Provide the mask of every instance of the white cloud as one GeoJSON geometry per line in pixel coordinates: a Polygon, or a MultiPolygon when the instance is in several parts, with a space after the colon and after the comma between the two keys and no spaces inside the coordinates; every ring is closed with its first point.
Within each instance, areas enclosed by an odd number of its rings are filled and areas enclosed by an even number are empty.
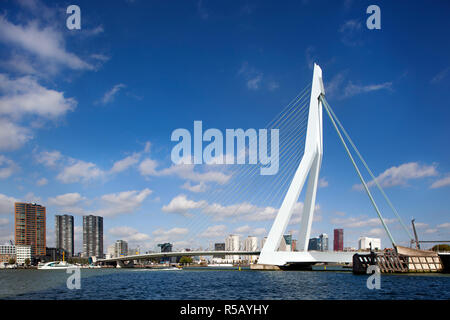
{"type": "Polygon", "coordinates": [[[46,178],[42,178],[40,179],[35,183],[39,186],[43,186],[48,184],[48,180],[46,178]]]}
{"type": "MultiPolygon", "coordinates": [[[[169,204],[162,207],[162,211],[169,213],[178,213],[186,216],[190,216],[194,210],[199,210],[203,213],[211,216],[216,221],[220,221],[225,219],[229,219],[249,221],[262,221],[273,220],[278,212],[278,209],[270,206],[265,207],[261,207],[245,202],[225,206],[217,203],[209,204],[206,200],[196,201],[188,199],[187,196],[182,194],[172,199],[169,204]]],[[[298,202],[294,207],[292,217],[290,222],[291,224],[300,222],[301,215],[303,208],[303,202],[298,202]]],[[[320,221],[321,217],[319,214],[320,210],[320,206],[317,204],[315,208],[315,221],[320,221]]]]}
{"type": "Polygon", "coordinates": [[[440,82],[445,78],[446,78],[450,71],[450,67],[448,67],[442,70],[432,78],[431,83],[435,84],[440,82]]]}
{"type": "Polygon", "coordinates": [[[224,225],[213,225],[215,226],[210,226],[203,231],[203,232],[199,234],[199,237],[206,238],[223,238],[226,234],[227,227],[224,225]]]}
{"type": "Polygon", "coordinates": [[[14,210],[14,203],[19,201],[18,199],[11,197],[9,197],[3,194],[0,194],[0,214],[13,214],[14,210]]]}
{"type": "Polygon", "coordinates": [[[391,90],[392,88],[392,82],[387,82],[379,84],[363,85],[355,85],[350,80],[344,90],[344,97],[351,97],[359,94],[364,93],[381,90],[386,89],[391,90]]]}
{"type": "Polygon", "coordinates": [[[437,225],[437,228],[450,228],[450,222],[446,222],[448,223],[445,223],[437,225]]]}
{"type": "Polygon", "coordinates": [[[31,131],[27,128],[18,125],[8,120],[0,118],[0,150],[14,150],[19,148],[29,140],[32,138],[31,131]]]}
{"type": "Polygon", "coordinates": [[[120,239],[116,239],[119,240],[124,240],[131,243],[145,241],[150,239],[150,237],[148,234],[142,233],[135,229],[127,226],[122,226],[118,227],[115,227],[108,230],[108,233],[120,239]]]}
{"type": "Polygon", "coordinates": [[[9,220],[6,218],[0,218],[0,226],[6,225],[9,224],[9,220]]]}
{"type": "Polygon", "coordinates": [[[65,98],[64,93],[41,86],[34,78],[27,76],[14,79],[4,74],[0,74],[0,149],[8,150],[17,149],[32,138],[31,130],[18,123],[19,122],[23,123],[31,119],[36,122],[42,122],[46,120],[55,120],[65,115],[66,113],[75,109],[77,102],[72,98],[65,98]]]}
{"type": "Polygon", "coordinates": [[[327,95],[331,97],[335,97],[338,99],[342,99],[349,98],[356,95],[377,91],[384,90],[393,90],[392,85],[394,84],[391,82],[386,82],[375,84],[364,85],[360,84],[355,84],[351,81],[346,79],[347,70],[336,74],[332,77],[330,81],[326,83],[326,87],[325,90],[327,95]]]}
{"type": "Polygon", "coordinates": [[[158,243],[158,242],[162,242],[173,241],[174,239],[178,239],[182,236],[185,236],[190,231],[186,228],[182,228],[176,227],[169,230],[159,229],[158,229],[152,232],[152,234],[154,237],[154,241],[158,243]]]}
{"type": "Polygon", "coordinates": [[[157,175],[156,167],[158,165],[156,161],[149,158],[147,158],[141,162],[139,166],[139,170],[141,175],[146,176],[157,175]]]}
{"type": "Polygon", "coordinates": [[[61,207],[69,207],[77,205],[81,202],[87,199],[78,193],[67,193],[65,194],[59,195],[55,197],[49,198],[48,201],[49,204],[61,207]]]}
{"type": "Polygon", "coordinates": [[[339,29],[339,31],[341,35],[341,41],[345,44],[349,46],[358,46],[362,44],[363,43],[361,37],[362,25],[360,21],[356,19],[350,19],[352,20],[347,20],[339,29]]]}
{"type": "Polygon", "coordinates": [[[182,179],[193,181],[198,183],[215,182],[220,184],[224,184],[230,180],[231,176],[224,173],[220,171],[206,170],[202,172],[195,171],[195,164],[183,164],[173,165],[167,168],[157,170],[158,163],[156,161],[149,158],[147,158],[140,163],[139,168],[141,175],[146,176],[177,176],[182,179]]]}
{"type": "Polygon", "coordinates": [[[325,178],[320,178],[318,182],[318,187],[321,188],[326,187],[330,184],[329,183],[325,178]]]}
{"type": "Polygon", "coordinates": [[[64,183],[87,182],[93,179],[99,178],[104,175],[104,172],[100,169],[93,163],[80,160],[73,160],[72,163],[63,168],[62,172],[57,175],[58,180],[64,183]]]}
{"type": "MultiPolygon", "coordinates": [[[[406,185],[409,180],[434,176],[438,175],[435,164],[431,165],[421,165],[416,162],[409,162],[411,163],[406,163],[399,166],[394,166],[386,170],[376,178],[379,184],[383,187],[389,187],[401,185],[406,185]]],[[[362,184],[354,185],[353,188],[357,190],[363,190],[362,184]]],[[[375,181],[370,181],[367,185],[370,187],[375,185],[375,181]]]]}
{"type": "Polygon", "coordinates": [[[371,236],[381,236],[385,234],[385,233],[384,229],[378,228],[374,228],[370,230],[369,229],[368,235],[371,236]]]}
{"type": "Polygon", "coordinates": [[[201,201],[197,202],[192,200],[188,200],[186,196],[184,195],[179,195],[171,200],[169,204],[162,207],[162,211],[169,213],[177,213],[185,215],[189,213],[190,210],[198,209],[204,206],[206,203],[205,201],[201,201]]]}
{"type": "Polygon", "coordinates": [[[37,83],[37,81],[31,77],[27,76],[15,79],[10,78],[4,74],[0,74],[0,92],[3,94],[0,98],[0,115],[9,117],[14,119],[18,119],[24,116],[33,115],[49,119],[54,119],[65,115],[68,111],[72,111],[76,106],[76,101],[72,98],[65,98],[64,93],[46,88],[37,83]]]}
{"type": "MultiPolygon", "coordinates": [[[[381,221],[377,218],[369,218],[366,216],[358,216],[358,217],[336,218],[331,219],[331,223],[345,228],[355,228],[372,227],[379,226],[381,225],[381,221]]],[[[397,221],[397,219],[394,219],[384,218],[385,223],[388,224],[393,223],[397,221]]]]}
{"type": "Polygon", "coordinates": [[[0,41],[17,48],[40,59],[42,65],[48,64],[52,65],[55,64],[60,65],[77,70],[91,70],[95,68],[92,65],[84,61],[74,54],[69,52],[65,48],[65,42],[61,32],[57,31],[51,27],[40,28],[37,21],[32,21],[26,25],[16,25],[8,21],[4,16],[0,16],[0,28],[2,31],[0,34],[0,41]]]}
{"type": "Polygon", "coordinates": [[[110,90],[105,93],[101,100],[101,103],[104,105],[109,103],[113,101],[117,93],[122,89],[126,87],[126,85],[124,84],[116,84],[110,90]]]}
{"type": "Polygon", "coordinates": [[[35,155],[36,161],[39,163],[43,164],[48,167],[52,167],[56,166],[58,162],[62,159],[62,154],[58,151],[50,151],[52,152],[47,151],[43,151],[35,155]]]}
{"type": "Polygon", "coordinates": [[[114,164],[111,170],[109,171],[112,173],[118,173],[123,171],[134,165],[139,162],[140,156],[140,154],[138,153],[134,153],[134,154],[116,162],[114,164]]]}
{"type": "Polygon", "coordinates": [[[48,204],[56,206],[60,210],[64,212],[79,215],[84,215],[87,213],[83,206],[87,203],[87,199],[78,193],[67,193],[65,194],[59,195],[55,197],[48,198],[48,204]]]}
{"type": "Polygon", "coordinates": [[[18,166],[11,160],[2,155],[0,155],[0,179],[5,179],[11,176],[12,174],[18,170],[18,166]]]}
{"type": "Polygon", "coordinates": [[[254,68],[249,66],[248,62],[244,62],[238,72],[238,75],[244,78],[246,82],[248,90],[257,90],[260,88],[263,77],[263,73],[259,71],[254,68]]]}
{"type": "Polygon", "coordinates": [[[114,216],[122,214],[131,214],[141,206],[144,201],[152,192],[150,189],[146,188],[140,191],[134,190],[108,194],[102,196],[101,199],[104,205],[104,207],[94,212],[98,215],[103,216],[114,216]]]}
{"type": "Polygon", "coordinates": [[[248,233],[251,229],[252,228],[248,225],[244,225],[244,226],[239,227],[234,230],[234,233],[241,234],[248,233]]]}
{"type": "Polygon", "coordinates": [[[432,189],[440,188],[442,187],[449,186],[450,184],[450,175],[448,175],[448,176],[438,180],[433,183],[430,187],[432,189]]]}
{"type": "Polygon", "coordinates": [[[180,187],[182,188],[195,193],[205,192],[207,188],[205,183],[203,182],[198,183],[200,184],[195,185],[191,185],[190,182],[187,182],[180,187]]]}

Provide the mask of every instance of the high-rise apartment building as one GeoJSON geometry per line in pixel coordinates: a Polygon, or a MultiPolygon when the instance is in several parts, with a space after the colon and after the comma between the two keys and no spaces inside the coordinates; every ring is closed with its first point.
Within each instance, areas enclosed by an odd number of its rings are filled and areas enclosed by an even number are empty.
{"type": "Polygon", "coordinates": [[[342,229],[334,229],[334,235],[333,250],[336,251],[343,251],[344,245],[344,230],[342,229]]]}
{"type": "MultiPolygon", "coordinates": [[[[238,235],[230,235],[226,238],[225,245],[225,250],[228,251],[239,251],[240,249],[240,236],[238,235]]],[[[237,261],[240,259],[239,255],[230,255],[226,256],[226,260],[237,261]]]]}
{"type": "MultiPolygon", "coordinates": [[[[249,236],[245,239],[244,244],[244,251],[257,251],[258,247],[258,238],[254,236],[249,236]]],[[[245,260],[246,260],[251,263],[253,263],[257,258],[257,256],[255,255],[247,255],[249,256],[245,256],[245,260]]]]}
{"type": "Polygon", "coordinates": [[[88,216],[83,216],[83,254],[85,257],[89,257],[93,256],[98,257],[103,257],[103,217],[90,215],[88,216]]]}
{"type": "Polygon", "coordinates": [[[117,240],[115,243],[115,257],[125,256],[128,255],[128,244],[126,241],[122,240],[117,240]]]}
{"type": "Polygon", "coordinates": [[[55,218],[56,247],[56,249],[64,249],[67,256],[73,256],[74,252],[74,220],[73,216],[67,215],[56,215],[55,218]]]}
{"type": "Polygon", "coordinates": [[[31,257],[46,256],[46,207],[33,203],[27,203],[15,202],[15,246],[23,245],[31,247],[31,257]]]}

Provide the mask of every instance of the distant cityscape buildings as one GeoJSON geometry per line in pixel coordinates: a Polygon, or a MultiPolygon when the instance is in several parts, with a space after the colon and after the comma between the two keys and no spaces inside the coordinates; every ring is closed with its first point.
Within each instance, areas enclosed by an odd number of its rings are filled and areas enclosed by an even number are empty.
{"type": "MultiPolygon", "coordinates": [[[[22,265],[39,261],[54,261],[61,260],[65,257],[75,256],[74,245],[74,217],[70,215],[55,215],[55,248],[46,247],[46,208],[40,204],[16,202],[14,206],[15,216],[15,242],[10,240],[10,244],[0,245],[0,264],[7,264],[14,260],[17,264],[22,265]]],[[[140,254],[140,247],[130,249],[126,240],[117,240],[107,248],[105,256],[103,248],[103,217],[90,215],[83,217],[83,250],[81,255],[85,257],[110,258],[140,254]]],[[[241,242],[241,234],[230,234],[225,238],[225,242],[214,243],[214,251],[240,251],[253,252],[262,249],[267,241],[267,237],[262,238],[258,248],[258,237],[250,235],[241,242]]],[[[212,256],[214,263],[256,263],[259,255],[216,255],[212,256]]],[[[310,239],[308,245],[308,250],[321,251],[329,251],[329,237],[325,232],[318,236],[310,239]]],[[[350,247],[344,247],[344,229],[334,229],[333,251],[353,251],[357,249],[350,247]]],[[[381,240],[376,238],[363,237],[358,238],[358,250],[367,250],[371,248],[375,250],[381,250],[381,240]]],[[[292,232],[283,235],[278,251],[296,251],[297,240],[293,239],[292,232]]],[[[157,244],[161,252],[172,252],[173,246],[170,242],[157,244]]],[[[165,263],[174,263],[181,257],[163,257],[160,262],[165,263]]],[[[204,261],[201,257],[193,257],[199,260],[204,261]]],[[[189,251],[192,249],[184,249],[183,251],[189,251]]]]}
{"type": "Polygon", "coordinates": [[[83,257],[91,257],[93,256],[98,257],[103,257],[103,217],[90,215],[88,216],[83,216],[83,257]]]}
{"type": "Polygon", "coordinates": [[[55,247],[58,249],[64,249],[68,257],[74,255],[74,217],[70,215],[55,215],[55,223],[56,243],[55,247]]]}
{"type": "Polygon", "coordinates": [[[334,233],[333,250],[336,251],[343,251],[344,247],[344,230],[342,229],[334,229],[334,233]]]}

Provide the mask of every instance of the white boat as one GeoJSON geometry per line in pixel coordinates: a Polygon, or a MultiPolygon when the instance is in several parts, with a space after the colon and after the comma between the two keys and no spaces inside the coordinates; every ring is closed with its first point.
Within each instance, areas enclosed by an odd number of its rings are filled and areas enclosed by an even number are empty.
{"type": "Polygon", "coordinates": [[[79,266],[67,263],[66,261],[51,261],[53,262],[49,262],[42,264],[38,264],[38,269],[41,270],[63,270],[71,268],[80,268],[79,266]]]}
{"type": "Polygon", "coordinates": [[[208,264],[208,267],[233,267],[233,264],[221,263],[217,264],[208,264]]]}

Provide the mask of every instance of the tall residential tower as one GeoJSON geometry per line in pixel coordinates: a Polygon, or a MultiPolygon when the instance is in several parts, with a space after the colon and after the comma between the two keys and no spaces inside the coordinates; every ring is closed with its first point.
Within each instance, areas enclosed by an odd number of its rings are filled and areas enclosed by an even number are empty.
{"type": "Polygon", "coordinates": [[[56,215],[55,218],[56,245],[56,248],[60,249],[64,249],[68,256],[73,256],[74,252],[74,220],[73,216],[67,215],[56,215]]]}
{"type": "Polygon", "coordinates": [[[103,217],[90,215],[88,216],[83,216],[83,256],[88,257],[94,256],[101,258],[103,257],[103,217]]]}
{"type": "Polygon", "coordinates": [[[18,246],[22,245],[31,246],[31,257],[46,256],[46,207],[33,203],[27,203],[15,202],[15,245],[18,246]]]}

